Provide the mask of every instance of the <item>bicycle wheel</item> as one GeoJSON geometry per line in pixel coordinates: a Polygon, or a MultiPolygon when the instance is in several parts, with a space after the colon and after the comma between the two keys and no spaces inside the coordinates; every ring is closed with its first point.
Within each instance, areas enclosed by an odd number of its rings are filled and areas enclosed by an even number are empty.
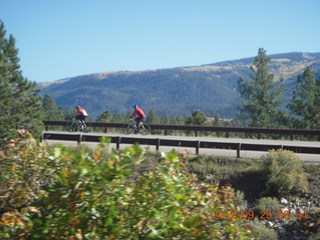
{"type": "Polygon", "coordinates": [[[128,134],[126,135],[130,134],[134,134],[135,132],[134,126],[131,124],[130,123],[127,127],[126,129],[125,127],[125,134],[128,134]]]}
{"type": "Polygon", "coordinates": [[[68,124],[67,122],[66,129],[67,131],[71,132],[75,132],[79,129],[77,129],[77,124],[74,122],[69,122],[68,124]]]}
{"type": "Polygon", "coordinates": [[[151,129],[149,125],[147,124],[141,124],[139,127],[139,133],[143,135],[146,135],[150,133],[151,129]]]}

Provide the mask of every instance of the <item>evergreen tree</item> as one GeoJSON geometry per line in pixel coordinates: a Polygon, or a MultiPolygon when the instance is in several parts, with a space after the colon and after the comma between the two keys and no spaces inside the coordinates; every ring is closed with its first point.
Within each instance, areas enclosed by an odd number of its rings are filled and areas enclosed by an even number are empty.
{"type": "MultiPolygon", "coordinates": [[[[215,115],[214,117],[214,121],[213,121],[212,125],[216,127],[219,127],[223,125],[223,121],[222,123],[220,116],[219,115],[215,115]]],[[[216,134],[219,138],[221,134],[220,133],[220,132],[216,132],[216,134]]]]}
{"type": "Polygon", "coordinates": [[[129,117],[130,117],[132,113],[128,111],[127,113],[121,113],[121,114],[117,112],[115,112],[113,118],[112,117],[112,122],[119,123],[127,123],[129,121],[129,117]]]}
{"type": "MultiPolygon", "coordinates": [[[[154,109],[152,109],[148,112],[146,122],[149,123],[154,124],[158,124],[160,123],[160,119],[158,115],[157,114],[154,109]]],[[[162,131],[160,130],[151,130],[151,134],[161,134],[162,131]]]]}
{"type": "Polygon", "coordinates": [[[66,110],[65,113],[65,120],[71,121],[74,116],[75,116],[76,110],[72,109],[74,108],[70,108],[66,110]]]}
{"type": "Polygon", "coordinates": [[[110,122],[112,118],[112,115],[110,111],[106,111],[104,112],[99,115],[98,116],[96,120],[96,121],[101,122],[110,122]]]}
{"type": "Polygon", "coordinates": [[[160,118],[160,123],[163,124],[170,124],[173,122],[169,119],[171,118],[166,114],[168,113],[164,113],[160,118]]]}
{"type": "Polygon", "coordinates": [[[112,119],[112,122],[123,122],[122,119],[123,119],[120,113],[116,112],[115,112],[112,119]]]}
{"type": "Polygon", "coordinates": [[[220,115],[215,115],[214,118],[213,126],[218,126],[216,127],[221,126],[222,126],[221,119],[219,116],[220,115]]]}
{"type": "Polygon", "coordinates": [[[296,89],[293,93],[293,97],[288,105],[290,112],[298,117],[298,119],[295,119],[295,127],[312,129],[320,127],[319,114],[320,116],[320,79],[316,80],[316,77],[311,67],[307,67],[303,73],[303,74],[298,76],[297,80],[296,89]]]}
{"type": "Polygon", "coordinates": [[[151,109],[147,115],[147,119],[146,122],[149,123],[155,124],[159,124],[160,120],[159,116],[157,114],[154,109],[151,109]]]}
{"type": "Polygon", "coordinates": [[[208,120],[206,114],[199,110],[197,110],[193,112],[191,116],[187,119],[186,124],[189,125],[199,125],[201,126],[206,125],[208,124],[208,120]]]}
{"type": "Polygon", "coordinates": [[[44,120],[64,120],[65,118],[65,116],[64,111],[62,107],[58,107],[55,101],[51,96],[47,95],[46,94],[43,98],[42,103],[44,115],[44,120]]]}
{"type": "Polygon", "coordinates": [[[257,56],[254,61],[251,69],[253,73],[250,77],[252,81],[245,82],[241,77],[238,82],[239,88],[242,99],[239,118],[243,120],[251,127],[278,127],[284,115],[284,114],[278,109],[282,102],[282,95],[284,90],[284,86],[282,80],[278,83],[274,81],[274,75],[268,72],[268,63],[270,62],[270,58],[266,56],[266,52],[264,49],[260,48],[257,56]]]}
{"type": "Polygon", "coordinates": [[[1,97],[0,102],[0,107],[1,111],[0,118],[0,141],[3,143],[15,137],[16,130],[20,128],[24,128],[35,134],[41,132],[42,123],[41,119],[42,109],[42,105],[41,98],[38,94],[39,91],[36,87],[36,83],[28,81],[27,79],[23,77],[20,68],[18,54],[18,49],[15,48],[15,38],[11,35],[6,39],[6,32],[4,27],[4,23],[0,20],[0,93],[1,97]]]}

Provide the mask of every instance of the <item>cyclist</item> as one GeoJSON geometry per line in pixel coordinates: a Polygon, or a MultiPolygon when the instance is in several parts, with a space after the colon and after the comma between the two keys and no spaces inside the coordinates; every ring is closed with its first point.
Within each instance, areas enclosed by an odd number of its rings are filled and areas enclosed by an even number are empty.
{"type": "Polygon", "coordinates": [[[85,128],[86,128],[85,120],[88,116],[88,115],[85,109],[79,106],[76,107],[77,111],[75,115],[76,120],[85,128]]]}
{"type": "Polygon", "coordinates": [[[139,130],[139,126],[142,121],[146,118],[146,116],[143,110],[136,105],[134,105],[133,108],[134,108],[134,112],[131,116],[130,119],[134,119],[136,121],[136,125],[138,130],[137,131],[139,130]]]}

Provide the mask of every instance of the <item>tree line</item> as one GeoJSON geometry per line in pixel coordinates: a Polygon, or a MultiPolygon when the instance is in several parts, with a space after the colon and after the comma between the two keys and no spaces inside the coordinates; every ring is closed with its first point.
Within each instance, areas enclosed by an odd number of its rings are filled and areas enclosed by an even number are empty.
{"type": "MultiPolygon", "coordinates": [[[[292,97],[287,105],[283,108],[283,96],[285,89],[282,79],[275,81],[275,76],[271,74],[268,68],[268,64],[271,59],[266,55],[266,51],[260,48],[251,68],[252,73],[249,80],[239,79],[238,83],[240,94],[242,98],[241,106],[239,110],[238,119],[226,120],[217,115],[207,115],[203,112],[199,110],[195,110],[190,116],[170,116],[166,114],[159,116],[153,108],[147,114],[147,123],[160,124],[197,125],[206,126],[210,125],[217,126],[243,126],[273,128],[291,128],[316,129],[320,127],[320,77],[316,78],[314,71],[310,66],[306,68],[302,74],[298,76],[294,92],[292,97]]],[[[45,94],[43,101],[43,111],[47,120],[68,120],[72,117],[73,109],[69,109],[66,111],[62,108],[57,106],[53,98],[45,94]]],[[[131,112],[123,113],[113,113],[110,111],[105,111],[92,120],[104,122],[127,122],[131,112]]]]}
{"type": "Polygon", "coordinates": [[[240,92],[242,99],[239,117],[245,125],[256,127],[286,127],[293,128],[316,129],[320,127],[319,117],[320,115],[320,77],[317,78],[311,66],[307,67],[302,74],[298,76],[293,95],[290,100],[285,109],[281,108],[283,101],[283,94],[285,90],[283,79],[277,82],[274,75],[269,72],[268,65],[271,59],[266,56],[266,51],[262,48],[258,50],[258,55],[255,59],[251,68],[252,73],[248,82],[241,78],[238,82],[240,92]]]}
{"type": "MultiPolygon", "coordinates": [[[[279,127],[314,129],[319,128],[320,123],[319,119],[320,113],[320,77],[317,78],[312,67],[307,67],[302,74],[298,76],[294,93],[288,105],[283,108],[283,94],[285,90],[283,80],[275,81],[275,76],[269,72],[268,66],[270,59],[266,54],[265,50],[261,48],[252,65],[250,79],[239,79],[238,85],[242,100],[237,119],[226,121],[218,115],[212,116],[208,116],[203,112],[199,110],[195,110],[191,115],[179,116],[170,116],[166,114],[158,115],[153,108],[147,114],[147,122],[155,124],[199,125],[228,126],[273,127],[279,127]]],[[[11,35],[7,38],[4,23],[0,20],[0,106],[1,110],[0,119],[0,144],[8,141],[15,136],[17,129],[27,128],[31,133],[37,134],[43,129],[42,120],[70,120],[75,113],[75,109],[64,109],[58,106],[53,98],[48,95],[41,97],[35,82],[30,81],[23,76],[19,63],[18,50],[15,46],[16,39],[11,35]]],[[[111,112],[107,110],[98,115],[96,119],[88,119],[92,121],[113,122],[127,122],[131,112],[123,113],[111,112]]]]}

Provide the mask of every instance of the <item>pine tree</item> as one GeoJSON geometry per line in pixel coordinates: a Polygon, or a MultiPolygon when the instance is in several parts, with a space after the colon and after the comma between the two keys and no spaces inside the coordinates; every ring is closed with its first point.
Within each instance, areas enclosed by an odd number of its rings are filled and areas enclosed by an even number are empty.
{"type": "Polygon", "coordinates": [[[69,109],[65,110],[65,115],[64,113],[65,117],[65,120],[70,121],[71,121],[74,116],[75,116],[76,110],[72,108],[67,108],[69,109]]]}
{"type": "Polygon", "coordinates": [[[189,125],[198,125],[203,126],[208,124],[208,120],[206,114],[199,110],[195,110],[197,111],[194,111],[190,117],[186,120],[186,124],[189,125]]]}
{"type": "Polygon", "coordinates": [[[146,122],[154,124],[159,124],[160,120],[159,116],[157,114],[154,109],[152,109],[148,112],[147,117],[147,118],[146,122]]]}
{"type": "Polygon", "coordinates": [[[298,76],[297,80],[296,89],[293,93],[293,97],[288,105],[290,112],[298,117],[295,122],[295,127],[312,129],[320,127],[320,123],[319,119],[320,115],[320,79],[317,80],[314,72],[311,67],[307,67],[303,73],[303,74],[298,76]]]}
{"type": "Polygon", "coordinates": [[[164,113],[160,118],[160,123],[163,124],[172,124],[172,122],[173,122],[167,114],[168,113],[164,113]]]}
{"type": "Polygon", "coordinates": [[[96,120],[96,121],[101,122],[110,122],[112,118],[112,115],[110,111],[106,111],[104,112],[99,115],[98,116],[96,120]]]}
{"type": "Polygon", "coordinates": [[[214,118],[213,126],[222,126],[221,119],[218,115],[215,115],[214,118]]]}
{"type": "Polygon", "coordinates": [[[239,88],[242,99],[239,118],[243,120],[251,127],[278,127],[284,115],[279,109],[278,109],[282,102],[282,95],[284,90],[284,86],[281,79],[279,82],[275,82],[273,74],[269,73],[268,64],[270,62],[270,58],[266,56],[266,50],[259,48],[258,54],[253,63],[251,70],[253,73],[250,77],[252,81],[245,82],[241,77],[238,82],[239,88]]]}
{"type": "Polygon", "coordinates": [[[43,98],[42,102],[44,115],[44,120],[64,120],[65,118],[65,116],[64,111],[62,107],[58,107],[55,101],[51,96],[47,95],[46,94],[43,98]]]}
{"type": "MultiPolygon", "coordinates": [[[[149,123],[154,124],[158,124],[160,123],[160,119],[158,115],[155,111],[154,109],[150,109],[147,115],[146,122],[149,123]]],[[[151,133],[154,134],[161,134],[162,131],[160,130],[152,130],[151,133]]]]}
{"type": "Polygon", "coordinates": [[[20,69],[18,54],[18,49],[15,48],[15,39],[11,34],[7,40],[6,36],[6,32],[4,27],[4,23],[0,20],[0,93],[1,97],[0,102],[0,107],[1,111],[0,118],[0,139],[1,143],[6,142],[15,137],[17,129],[24,128],[35,134],[40,132],[42,125],[41,119],[42,109],[41,97],[38,94],[38,90],[35,82],[31,82],[22,76],[20,69]]]}

